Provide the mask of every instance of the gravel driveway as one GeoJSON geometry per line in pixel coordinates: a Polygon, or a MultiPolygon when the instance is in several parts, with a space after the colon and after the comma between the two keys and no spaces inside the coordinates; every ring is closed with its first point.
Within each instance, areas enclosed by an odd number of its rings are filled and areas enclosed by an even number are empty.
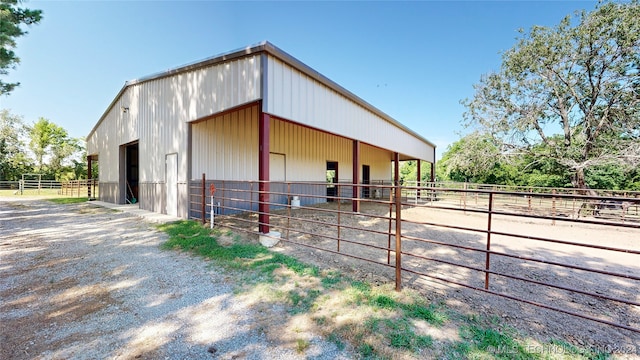
{"type": "Polygon", "coordinates": [[[341,351],[318,336],[311,336],[310,346],[302,353],[298,353],[294,345],[277,340],[277,336],[266,336],[254,320],[257,311],[233,292],[233,278],[223,270],[199,258],[158,248],[167,237],[138,217],[85,203],[73,205],[60,205],[38,200],[23,201],[0,199],[0,359],[160,359],[235,359],[331,359],[352,357],[346,352],[341,351]]]}

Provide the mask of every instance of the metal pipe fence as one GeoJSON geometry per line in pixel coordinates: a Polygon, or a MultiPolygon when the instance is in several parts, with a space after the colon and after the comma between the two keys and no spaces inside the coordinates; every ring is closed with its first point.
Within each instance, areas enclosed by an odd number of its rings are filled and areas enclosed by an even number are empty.
{"type": "Polygon", "coordinates": [[[99,195],[99,183],[98,179],[86,179],[82,180],[65,181],[61,183],[60,190],[59,194],[62,195],[74,197],[78,197],[85,196],[91,198],[97,198],[99,195]]]}
{"type": "Polygon", "coordinates": [[[488,185],[465,183],[423,183],[418,188],[415,181],[408,181],[403,188],[403,197],[413,205],[426,201],[431,202],[438,201],[441,207],[455,207],[473,211],[473,209],[484,208],[488,205],[489,192],[495,192],[494,203],[498,206],[522,213],[533,214],[539,216],[549,215],[553,217],[568,217],[577,218],[594,215],[599,219],[604,219],[616,222],[629,220],[634,221],[640,221],[640,192],[636,191],[606,190],[589,189],[594,195],[584,195],[584,190],[569,188],[543,188],[516,186],[488,185]],[[444,185],[454,185],[451,189],[444,185]]]}
{"type": "Polygon", "coordinates": [[[13,190],[14,195],[30,194],[43,195],[61,195],[75,197],[86,196],[96,198],[99,194],[99,183],[97,179],[90,179],[67,181],[60,182],[53,180],[26,179],[17,181],[0,181],[0,190],[13,190]]]}
{"type": "Polygon", "coordinates": [[[461,287],[639,333],[640,319],[628,320],[623,317],[637,317],[640,255],[640,219],[635,212],[640,204],[639,197],[591,196],[553,191],[540,192],[438,187],[427,184],[421,187],[368,184],[356,184],[357,197],[352,196],[352,183],[331,184],[338,190],[327,192],[327,183],[301,182],[272,182],[262,202],[271,208],[268,212],[260,212],[260,181],[222,181],[204,179],[190,184],[190,217],[205,222],[214,215],[217,226],[258,235],[260,227],[267,225],[281,234],[281,241],[296,247],[303,247],[364,261],[381,269],[395,269],[396,290],[400,290],[404,276],[416,276],[450,286],[461,287]],[[607,314],[600,313],[586,306],[594,300],[617,310],[607,314]],[[358,214],[351,211],[354,200],[360,203],[358,214]]]}
{"type": "Polygon", "coordinates": [[[27,179],[15,181],[0,181],[0,190],[14,190],[15,195],[27,193],[40,195],[42,193],[55,193],[59,190],[61,185],[59,181],[53,180],[44,180],[38,178],[34,179],[27,179]]]}

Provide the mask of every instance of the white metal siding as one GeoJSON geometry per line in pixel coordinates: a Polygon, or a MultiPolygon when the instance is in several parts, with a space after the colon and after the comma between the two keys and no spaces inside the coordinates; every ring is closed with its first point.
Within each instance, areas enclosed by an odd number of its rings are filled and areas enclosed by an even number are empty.
{"type": "Polygon", "coordinates": [[[265,111],[277,116],[346,137],[359,140],[412,157],[418,158],[433,162],[433,147],[386,120],[324,85],[316,80],[272,56],[268,56],[268,62],[266,80],[269,93],[265,111]]]}
{"type": "Polygon", "coordinates": [[[178,153],[178,182],[187,181],[187,136],[188,122],[243,104],[259,99],[261,79],[260,68],[260,54],[227,62],[166,77],[138,83],[128,86],[87,141],[88,154],[99,154],[100,181],[119,181],[119,169],[118,146],[139,139],[140,161],[140,182],[164,182],[165,154],[170,153],[178,153]],[[129,109],[126,113],[121,110],[122,106],[129,109]]]}

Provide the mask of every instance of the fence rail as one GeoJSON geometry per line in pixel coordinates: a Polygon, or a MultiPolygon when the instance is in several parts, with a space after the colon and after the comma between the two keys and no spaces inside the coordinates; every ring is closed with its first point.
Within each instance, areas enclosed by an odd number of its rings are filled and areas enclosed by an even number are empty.
{"type": "Polygon", "coordinates": [[[53,194],[78,197],[82,196],[97,197],[99,188],[97,179],[90,179],[59,182],[54,180],[41,180],[35,179],[33,180],[5,181],[0,181],[0,190],[14,190],[14,195],[23,194],[53,194]]]}
{"type": "Polygon", "coordinates": [[[61,183],[60,191],[60,195],[70,196],[72,197],[76,196],[77,197],[86,196],[90,198],[97,198],[99,194],[99,183],[98,179],[86,179],[82,180],[78,180],[68,181],[61,183]]]}
{"type": "Polygon", "coordinates": [[[394,270],[397,290],[401,289],[403,276],[414,275],[426,280],[466,288],[627,330],[640,334],[637,291],[640,284],[640,233],[639,198],[633,197],[580,195],[572,193],[517,191],[477,188],[448,188],[427,184],[421,187],[368,184],[355,186],[358,198],[351,197],[355,185],[343,183],[332,184],[337,190],[327,191],[327,183],[299,182],[273,182],[261,185],[258,181],[223,181],[203,179],[190,184],[190,217],[204,222],[214,215],[216,225],[263,236],[259,229],[267,226],[280,233],[282,241],[297,247],[303,247],[364,261],[383,269],[394,270]],[[595,300],[614,310],[604,315],[587,305],[595,300]],[[360,211],[353,213],[353,202],[358,202],[360,211]],[[530,289],[526,295],[516,289],[530,289]],[[271,211],[260,211],[268,204],[271,211]]]}

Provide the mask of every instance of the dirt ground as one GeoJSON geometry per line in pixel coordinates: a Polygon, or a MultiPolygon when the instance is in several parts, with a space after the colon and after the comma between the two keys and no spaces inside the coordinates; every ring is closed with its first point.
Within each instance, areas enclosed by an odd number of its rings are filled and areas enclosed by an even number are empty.
{"type": "MultiPolygon", "coordinates": [[[[0,359],[18,359],[115,358],[119,359],[192,358],[210,358],[213,350],[219,359],[248,358],[320,359],[350,358],[313,334],[308,334],[312,345],[306,354],[297,354],[290,344],[277,337],[264,334],[255,305],[235,296],[229,275],[196,257],[157,249],[165,237],[139,218],[86,204],[61,206],[45,202],[0,202],[0,359]]],[[[415,288],[433,303],[441,303],[461,314],[479,314],[515,328],[523,334],[543,341],[554,339],[616,353],[623,359],[640,359],[640,334],[421,276],[405,271],[402,280],[403,286],[415,288]]],[[[640,255],[496,236],[492,240],[492,250],[545,260],[540,263],[496,256],[491,257],[491,270],[595,293],[640,302],[639,281],[553,266],[552,261],[635,276],[640,274],[640,255]]],[[[387,208],[363,204],[362,212],[382,216],[378,218],[361,215],[341,215],[341,238],[369,245],[363,246],[341,241],[340,252],[368,259],[373,263],[282,241],[273,250],[290,254],[321,267],[339,269],[347,275],[380,284],[394,282],[394,269],[386,265],[388,255],[393,265],[395,253],[387,250],[389,236],[371,231],[388,232],[387,208]]],[[[640,325],[640,308],[571,292],[534,285],[496,275],[490,275],[490,290],[618,323],[638,329],[640,325]]],[[[636,250],[640,250],[640,229],[610,228],[591,224],[559,223],[552,226],[548,220],[512,220],[496,217],[493,230],[636,250]]],[[[484,272],[413,256],[417,255],[483,269],[485,262],[484,253],[405,239],[403,243],[403,268],[477,287],[483,287],[484,272]]],[[[474,248],[486,248],[485,234],[407,223],[402,223],[403,235],[474,248]]],[[[408,208],[403,210],[403,218],[433,223],[482,228],[488,224],[484,215],[430,209],[408,208]]],[[[297,209],[294,215],[317,222],[291,222],[289,228],[337,238],[335,215],[314,210],[297,209]]],[[[288,235],[292,241],[337,252],[337,240],[291,231],[288,235]]],[[[272,225],[286,236],[285,220],[272,216],[272,225]]],[[[270,308],[267,322],[273,322],[278,312],[270,308]]],[[[318,208],[335,208],[337,204],[326,204],[318,208]]],[[[225,220],[239,225],[238,218],[225,220]]]]}
{"type": "Polygon", "coordinates": [[[46,201],[0,200],[0,359],[268,359],[346,359],[352,357],[315,333],[295,334],[308,340],[309,347],[302,353],[296,350],[296,339],[285,338],[286,332],[267,331],[270,324],[281,325],[278,321],[262,322],[274,319],[287,319],[282,309],[270,309],[266,318],[257,304],[234,293],[235,279],[223,269],[191,254],[160,250],[159,245],[166,240],[166,235],[138,217],[86,203],[71,205],[56,205],[46,201]]]}
{"type": "MultiPolygon", "coordinates": [[[[526,335],[542,341],[561,340],[579,346],[587,346],[627,358],[640,357],[640,333],[550,310],[404,271],[401,285],[416,289],[432,302],[442,303],[462,314],[481,314],[513,327],[526,335]]],[[[395,269],[386,265],[388,260],[391,265],[395,265],[395,252],[386,250],[389,243],[389,235],[377,233],[395,229],[395,223],[383,218],[341,214],[340,253],[371,260],[365,261],[337,254],[339,241],[318,236],[338,237],[336,224],[337,216],[333,213],[298,208],[291,215],[316,222],[292,220],[287,224],[287,220],[271,216],[272,230],[279,231],[293,242],[281,241],[274,249],[297,257],[324,268],[336,268],[352,276],[376,283],[394,283],[395,269]],[[301,244],[333,251],[329,252],[299,245],[301,244]],[[350,243],[344,240],[353,240],[369,246],[350,243]]],[[[544,263],[494,255],[490,256],[490,269],[496,272],[635,302],[640,302],[640,281],[552,265],[552,262],[640,277],[640,255],[510,237],[493,235],[490,250],[538,259],[544,263]]],[[[547,287],[492,274],[489,278],[489,290],[634,328],[640,330],[640,307],[564,290],[547,287]]],[[[534,219],[517,219],[494,216],[491,230],[640,251],[640,229],[574,223],[534,219]]],[[[485,269],[486,253],[404,239],[402,268],[478,288],[484,288],[485,272],[454,265],[458,264],[479,269],[485,269]]],[[[482,249],[486,249],[486,234],[411,223],[407,221],[402,224],[403,235],[455,245],[482,249]]],[[[470,228],[487,229],[486,214],[410,207],[403,210],[403,219],[470,228]]],[[[388,216],[388,205],[363,204],[361,213],[388,216]]],[[[337,209],[337,203],[320,205],[320,209],[337,209]]],[[[236,226],[249,225],[229,218],[227,223],[236,226]]],[[[350,211],[350,205],[343,205],[342,210],[350,211]]],[[[391,247],[395,247],[395,237],[391,237],[391,247]]],[[[278,214],[285,215],[287,210],[279,210],[278,214]]]]}

